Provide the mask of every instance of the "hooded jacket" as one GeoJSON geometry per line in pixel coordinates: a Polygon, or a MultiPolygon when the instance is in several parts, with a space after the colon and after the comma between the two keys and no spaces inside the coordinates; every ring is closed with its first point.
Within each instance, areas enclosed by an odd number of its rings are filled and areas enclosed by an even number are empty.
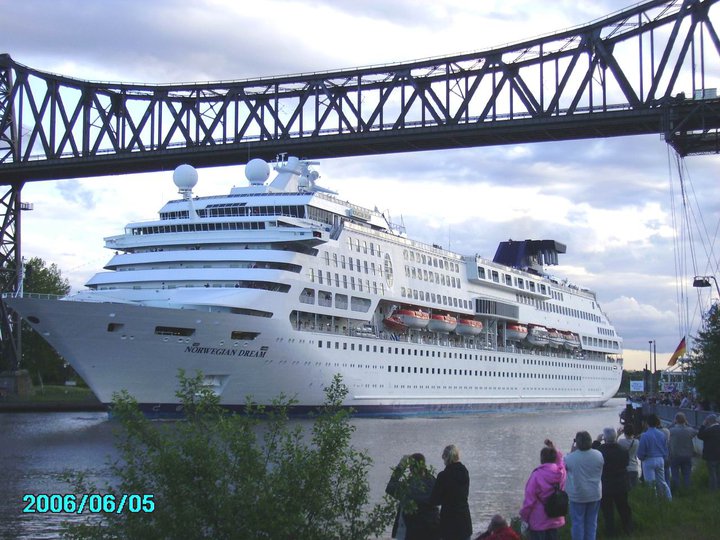
{"type": "Polygon", "coordinates": [[[534,531],[543,531],[562,527],[565,523],[565,517],[549,518],[544,509],[544,502],[554,490],[554,485],[558,484],[561,489],[565,489],[566,473],[561,452],[559,450],[556,463],[545,463],[534,469],[526,483],[524,501],[520,513],[522,520],[528,523],[530,529],[534,531]]]}

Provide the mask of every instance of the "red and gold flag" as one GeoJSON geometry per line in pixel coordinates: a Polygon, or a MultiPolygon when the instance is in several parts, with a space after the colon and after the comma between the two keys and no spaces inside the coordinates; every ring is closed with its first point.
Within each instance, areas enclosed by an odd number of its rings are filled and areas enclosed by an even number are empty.
{"type": "Polygon", "coordinates": [[[686,341],[684,336],[675,350],[675,351],[672,355],[668,363],[668,366],[672,366],[676,364],[678,358],[685,354],[686,350],[686,341]]]}

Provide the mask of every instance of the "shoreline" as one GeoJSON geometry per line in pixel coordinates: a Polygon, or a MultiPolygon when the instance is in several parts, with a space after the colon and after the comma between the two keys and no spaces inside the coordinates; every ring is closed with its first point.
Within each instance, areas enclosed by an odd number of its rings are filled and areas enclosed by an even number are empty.
{"type": "Polygon", "coordinates": [[[0,401],[0,414],[7,412],[11,413],[34,412],[100,412],[109,410],[107,406],[99,402],[77,401],[78,402],[66,401],[0,401]]]}

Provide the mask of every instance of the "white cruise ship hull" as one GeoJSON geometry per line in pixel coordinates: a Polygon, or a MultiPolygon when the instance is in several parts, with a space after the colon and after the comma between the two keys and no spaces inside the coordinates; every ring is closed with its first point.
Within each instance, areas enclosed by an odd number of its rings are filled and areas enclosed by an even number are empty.
{"type": "Polygon", "coordinates": [[[34,324],[35,329],[70,363],[103,403],[111,403],[114,391],[127,390],[147,412],[175,412],[180,410],[177,396],[179,369],[189,374],[202,371],[208,385],[219,395],[222,406],[242,409],[248,396],[256,403],[268,405],[281,394],[295,399],[298,413],[313,409],[324,402],[324,388],[338,372],[350,391],[346,404],[362,414],[460,413],[504,408],[597,407],[613,397],[619,386],[621,365],[559,357],[541,357],[531,354],[474,349],[295,330],[282,321],[224,313],[202,313],[194,310],[158,308],[113,303],[7,298],[8,305],[34,324]],[[157,327],[194,328],[192,337],[156,334],[157,327]],[[225,337],[235,330],[260,333],[253,341],[230,341],[225,337]]]}

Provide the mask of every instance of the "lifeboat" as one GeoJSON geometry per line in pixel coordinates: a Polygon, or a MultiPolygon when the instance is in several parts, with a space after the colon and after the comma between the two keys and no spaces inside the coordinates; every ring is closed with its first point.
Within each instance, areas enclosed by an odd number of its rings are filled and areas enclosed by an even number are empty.
{"type": "Polygon", "coordinates": [[[402,320],[393,314],[389,317],[385,318],[383,321],[384,326],[393,331],[402,332],[406,331],[408,327],[404,323],[402,320]]]}
{"type": "Polygon", "coordinates": [[[549,344],[549,335],[548,331],[545,327],[537,325],[530,325],[528,329],[528,334],[527,338],[529,343],[533,345],[541,347],[545,346],[549,344]]]}
{"type": "Polygon", "coordinates": [[[453,316],[441,314],[432,314],[430,318],[428,325],[428,329],[435,332],[448,333],[455,329],[457,325],[457,319],[453,316]]]}
{"type": "Polygon", "coordinates": [[[462,335],[477,335],[481,333],[483,326],[482,322],[471,319],[457,319],[457,325],[455,329],[455,333],[462,335]]]}
{"type": "Polygon", "coordinates": [[[505,332],[505,336],[506,340],[513,341],[520,341],[524,340],[528,336],[528,332],[527,328],[523,325],[517,324],[507,324],[505,332]]]}
{"type": "Polygon", "coordinates": [[[555,348],[559,348],[564,346],[565,339],[559,331],[555,329],[548,329],[548,343],[550,347],[555,348]]]}
{"type": "Polygon", "coordinates": [[[563,339],[563,347],[568,350],[576,350],[580,348],[580,340],[578,335],[571,332],[567,331],[562,333],[563,339]]]}
{"type": "Polygon", "coordinates": [[[429,314],[420,310],[406,309],[398,309],[393,313],[392,317],[397,317],[406,327],[418,329],[427,327],[430,320],[429,314]]]}

